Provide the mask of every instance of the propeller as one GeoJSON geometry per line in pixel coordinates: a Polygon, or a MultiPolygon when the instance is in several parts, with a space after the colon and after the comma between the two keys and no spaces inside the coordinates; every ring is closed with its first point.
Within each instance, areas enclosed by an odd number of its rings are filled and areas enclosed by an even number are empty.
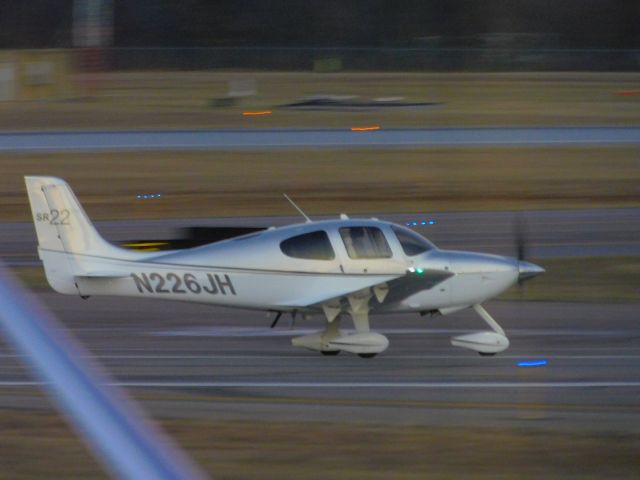
{"type": "Polygon", "coordinates": [[[518,261],[519,274],[518,281],[518,285],[522,295],[522,288],[523,282],[545,272],[543,268],[527,261],[526,260],[528,252],[528,228],[525,216],[522,212],[518,212],[514,224],[514,237],[516,253],[516,257],[518,261]]]}
{"type": "Polygon", "coordinates": [[[515,219],[514,236],[516,252],[516,258],[520,261],[524,261],[527,255],[527,229],[526,220],[522,212],[518,212],[515,219]]]}

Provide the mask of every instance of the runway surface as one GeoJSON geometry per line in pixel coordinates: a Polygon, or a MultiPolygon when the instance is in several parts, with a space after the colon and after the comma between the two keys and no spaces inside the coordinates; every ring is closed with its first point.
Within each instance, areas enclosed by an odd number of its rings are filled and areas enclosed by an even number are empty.
{"type": "MultiPolygon", "coordinates": [[[[531,211],[522,213],[528,244],[527,257],[532,258],[546,258],[570,256],[640,255],[640,208],[624,208],[620,209],[598,209],[531,211]]],[[[470,212],[448,213],[425,212],[420,214],[399,214],[375,215],[379,218],[403,224],[417,224],[412,227],[442,248],[469,250],[515,256],[515,229],[518,218],[514,212],[470,212]]],[[[115,241],[142,239],[163,239],[176,237],[178,228],[190,226],[230,225],[235,226],[267,226],[301,222],[301,217],[243,217],[239,218],[198,219],[177,219],[142,221],[116,221],[96,222],[97,229],[108,239],[115,241]]],[[[0,223],[0,257],[10,266],[40,265],[37,259],[35,231],[32,223],[0,223]]]]}
{"type": "Polygon", "coordinates": [[[139,131],[101,131],[0,133],[0,153],[39,152],[161,150],[175,149],[184,150],[308,148],[329,147],[334,148],[375,147],[396,148],[442,146],[504,146],[629,145],[640,144],[640,127],[533,127],[529,128],[451,128],[429,129],[383,129],[372,131],[352,131],[348,129],[268,129],[164,131],[159,130],[139,131]]]}
{"type": "MultiPolygon", "coordinates": [[[[322,319],[299,320],[293,330],[285,318],[275,330],[269,329],[270,320],[261,313],[140,299],[91,298],[87,301],[42,291],[39,296],[116,377],[118,383],[139,394],[152,413],[159,416],[255,421],[317,421],[405,425],[524,427],[550,430],[640,432],[640,322],[636,305],[494,302],[486,306],[505,329],[511,340],[511,348],[504,354],[488,358],[449,345],[452,335],[484,328],[481,320],[471,311],[435,318],[401,315],[373,317],[371,326],[389,337],[391,345],[388,351],[368,361],[346,353],[332,358],[291,347],[290,338],[322,327],[322,319]],[[547,360],[546,366],[522,367],[520,361],[547,360]]],[[[39,388],[11,349],[0,343],[0,408],[50,408],[37,394],[39,388]]]]}

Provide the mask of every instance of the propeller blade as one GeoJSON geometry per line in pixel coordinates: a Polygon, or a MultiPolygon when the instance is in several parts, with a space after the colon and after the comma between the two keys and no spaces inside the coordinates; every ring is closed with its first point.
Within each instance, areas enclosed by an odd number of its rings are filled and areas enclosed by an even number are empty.
{"type": "MultiPolygon", "coordinates": [[[[516,255],[519,265],[528,264],[525,260],[527,257],[527,227],[525,218],[523,212],[517,212],[514,224],[514,238],[516,255]]],[[[523,275],[519,275],[517,282],[520,297],[523,297],[525,288],[523,285],[524,277],[523,275]]]]}
{"type": "Polygon", "coordinates": [[[514,236],[516,251],[516,258],[520,261],[526,260],[527,255],[527,246],[528,242],[527,235],[527,224],[524,215],[521,211],[520,213],[518,213],[515,221],[514,236]]]}

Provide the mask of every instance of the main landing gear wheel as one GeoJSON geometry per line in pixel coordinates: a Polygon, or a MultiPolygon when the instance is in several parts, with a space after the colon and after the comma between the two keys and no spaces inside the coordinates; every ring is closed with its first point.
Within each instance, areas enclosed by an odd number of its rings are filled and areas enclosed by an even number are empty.
{"type": "Polygon", "coordinates": [[[478,352],[480,356],[487,357],[491,356],[495,356],[497,354],[495,353],[479,352],[478,352]]]}
{"type": "Polygon", "coordinates": [[[374,357],[378,354],[376,353],[359,353],[358,356],[365,359],[369,359],[374,357]]]}
{"type": "Polygon", "coordinates": [[[340,350],[322,350],[321,353],[324,356],[335,356],[339,354],[340,352],[340,350]]]}
{"type": "MultiPolygon", "coordinates": [[[[349,307],[345,306],[340,299],[321,305],[327,321],[324,330],[308,335],[292,338],[292,345],[320,352],[322,355],[329,356],[338,355],[340,351],[356,354],[363,358],[373,358],[379,353],[384,352],[390,343],[384,335],[369,330],[369,301],[373,295],[370,288],[364,290],[348,296],[349,307]],[[343,332],[339,329],[342,313],[348,313],[352,318],[356,332],[352,333],[343,332]]],[[[385,296],[378,291],[381,287],[376,292],[376,297],[380,303],[385,296]]]]}

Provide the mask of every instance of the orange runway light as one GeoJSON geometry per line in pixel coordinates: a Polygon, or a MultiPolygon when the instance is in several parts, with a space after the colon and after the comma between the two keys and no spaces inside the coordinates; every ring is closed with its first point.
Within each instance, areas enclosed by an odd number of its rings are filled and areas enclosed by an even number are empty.
{"type": "Polygon", "coordinates": [[[247,112],[243,112],[243,116],[251,116],[268,115],[272,113],[272,111],[257,111],[253,112],[249,111],[247,112]]]}
{"type": "Polygon", "coordinates": [[[621,96],[640,96],[640,90],[620,90],[616,92],[616,95],[621,96]]]}
{"type": "Polygon", "coordinates": [[[374,126],[356,127],[351,127],[351,131],[371,131],[380,130],[381,127],[378,125],[372,125],[374,126]]]}

